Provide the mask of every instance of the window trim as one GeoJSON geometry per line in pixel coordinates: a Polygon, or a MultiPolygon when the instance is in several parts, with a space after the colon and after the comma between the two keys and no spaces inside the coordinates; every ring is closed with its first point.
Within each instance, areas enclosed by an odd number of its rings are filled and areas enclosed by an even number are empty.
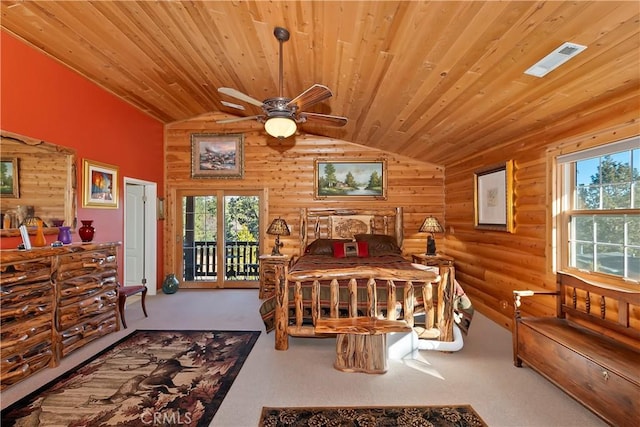
{"type": "MultiPolygon", "coordinates": [[[[549,229],[550,268],[552,272],[566,271],[589,280],[595,281],[617,289],[637,291],[640,280],[634,280],[598,272],[584,270],[569,266],[569,254],[570,218],[572,214],[590,212],[583,210],[566,209],[571,206],[571,196],[574,186],[575,174],[572,174],[573,164],[579,160],[602,156],[612,152],[637,149],[640,144],[640,135],[636,135],[617,141],[606,141],[594,147],[586,148],[575,145],[574,149],[567,153],[565,149],[548,150],[548,156],[549,176],[551,180],[550,184],[552,203],[549,204],[551,211],[549,215],[551,222],[549,229]]],[[[598,210],[598,214],[606,215],[612,213],[618,214],[635,213],[636,209],[617,209],[613,210],[598,210]]]]}
{"type": "MultiPolygon", "coordinates": [[[[176,241],[173,264],[173,269],[178,277],[184,277],[183,262],[183,238],[182,231],[184,226],[182,208],[182,198],[190,196],[215,196],[218,203],[224,204],[224,196],[259,196],[259,230],[266,230],[268,214],[267,210],[268,202],[268,189],[264,188],[255,189],[249,188],[235,188],[213,189],[203,188],[199,189],[187,188],[178,188],[175,192],[177,202],[174,205],[176,241]]],[[[230,289],[239,288],[257,288],[260,280],[232,281],[225,280],[224,274],[219,274],[215,281],[183,281],[182,286],[187,289],[210,288],[230,289]]],[[[261,232],[258,240],[259,246],[259,254],[262,253],[263,248],[268,247],[267,234],[261,232]]],[[[224,230],[224,215],[217,215],[218,230],[224,230]]],[[[219,250],[217,261],[218,265],[224,265],[224,253],[219,250]]],[[[220,237],[220,241],[224,246],[224,232],[220,237]]]]}

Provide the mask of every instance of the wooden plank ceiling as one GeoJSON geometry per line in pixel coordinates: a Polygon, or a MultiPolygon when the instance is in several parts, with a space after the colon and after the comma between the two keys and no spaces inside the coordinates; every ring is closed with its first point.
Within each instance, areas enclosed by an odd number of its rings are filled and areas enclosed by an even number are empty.
{"type": "MultiPolygon", "coordinates": [[[[292,98],[316,82],[329,86],[335,96],[309,109],[314,112],[344,116],[350,120],[345,128],[302,125],[303,131],[337,138],[447,166],[532,132],[541,132],[549,124],[640,97],[640,43],[639,2],[581,2],[467,1],[459,2],[379,1],[50,1],[1,1],[1,28],[36,47],[166,124],[217,111],[234,116],[260,114],[260,109],[216,92],[218,87],[232,87],[260,100],[278,95],[278,43],[273,34],[275,25],[290,29],[292,39],[284,45],[284,96],[292,98]],[[567,40],[589,47],[557,70],[540,79],[522,72],[567,40]],[[244,112],[220,104],[223,100],[245,105],[244,112]]],[[[255,121],[248,121],[247,128],[259,126],[255,121]]]]}

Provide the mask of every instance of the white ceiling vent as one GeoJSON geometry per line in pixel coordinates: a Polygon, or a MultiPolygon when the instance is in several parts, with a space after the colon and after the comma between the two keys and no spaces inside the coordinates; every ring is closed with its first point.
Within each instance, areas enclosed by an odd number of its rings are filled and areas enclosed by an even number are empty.
{"type": "Polygon", "coordinates": [[[566,42],[546,56],[541,60],[525,71],[526,74],[538,77],[542,77],[566,62],[588,47],[574,43],[566,42]]]}

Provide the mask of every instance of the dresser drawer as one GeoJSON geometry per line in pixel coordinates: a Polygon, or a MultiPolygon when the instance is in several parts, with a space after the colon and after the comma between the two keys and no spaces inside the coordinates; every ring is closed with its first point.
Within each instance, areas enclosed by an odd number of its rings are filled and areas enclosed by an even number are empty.
{"type": "Polygon", "coordinates": [[[64,357],[76,349],[99,337],[117,329],[117,267],[116,246],[112,246],[59,256],[57,261],[58,265],[54,279],[56,284],[58,300],[56,314],[56,328],[59,338],[58,357],[64,357]]]}
{"type": "Polygon", "coordinates": [[[0,332],[2,389],[16,383],[47,366],[57,366],[61,358],[93,340],[118,329],[117,254],[119,243],[74,244],[57,247],[35,248],[29,251],[4,250],[0,271],[2,282],[2,290],[0,304],[1,323],[0,332]]]}
{"type": "Polygon", "coordinates": [[[0,306],[1,325],[0,329],[1,365],[2,388],[12,385],[45,367],[58,364],[54,358],[53,315],[55,306],[53,285],[51,281],[51,264],[50,257],[31,261],[2,265],[2,294],[0,306]]]}
{"type": "Polygon", "coordinates": [[[57,365],[54,359],[51,313],[47,316],[40,316],[30,319],[29,324],[15,323],[10,325],[2,324],[2,352],[1,365],[2,389],[23,379],[44,367],[57,365]]]}

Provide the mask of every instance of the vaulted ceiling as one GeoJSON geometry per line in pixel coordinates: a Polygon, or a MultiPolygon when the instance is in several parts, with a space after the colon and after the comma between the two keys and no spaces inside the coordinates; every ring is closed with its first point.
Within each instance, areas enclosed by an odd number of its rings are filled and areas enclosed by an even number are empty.
{"type": "MultiPolygon", "coordinates": [[[[315,83],[328,85],[334,96],[311,107],[310,111],[348,117],[349,123],[342,128],[303,124],[302,130],[445,165],[515,140],[528,133],[542,131],[552,123],[624,102],[637,106],[640,98],[640,8],[637,2],[586,2],[464,1],[460,2],[376,1],[1,1],[1,28],[32,45],[166,124],[213,112],[222,112],[230,117],[260,114],[260,108],[219,93],[217,87],[231,87],[261,101],[278,95],[278,43],[273,34],[276,25],[289,29],[292,38],[284,44],[284,96],[292,98],[315,83]],[[542,79],[523,74],[525,70],[566,41],[586,45],[587,49],[542,79]],[[244,105],[245,112],[222,105],[222,100],[244,105]]],[[[233,124],[234,128],[257,125],[253,121],[233,124]]]]}

